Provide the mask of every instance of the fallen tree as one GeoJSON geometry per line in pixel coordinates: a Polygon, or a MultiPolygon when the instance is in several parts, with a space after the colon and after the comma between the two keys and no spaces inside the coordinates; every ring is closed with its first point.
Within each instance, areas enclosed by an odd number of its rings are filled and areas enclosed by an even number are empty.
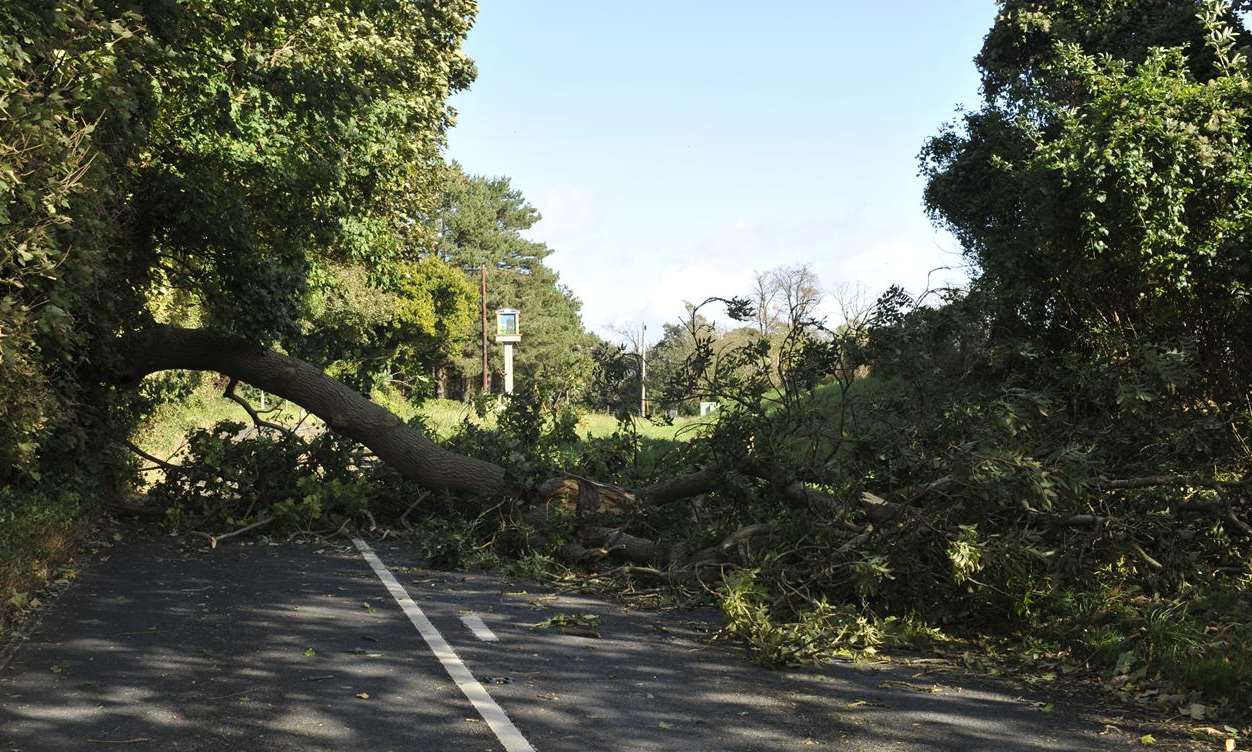
{"type": "MultiPolygon", "coordinates": [[[[561,549],[561,556],[579,564],[604,559],[691,574],[702,563],[739,560],[737,548],[752,538],[774,534],[774,525],[755,523],[740,527],[714,546],[693,550],[685,544],[648,539],[628,532],[623,521],[641,510],[714,492],[724,483],[731,470],[713,465],[631,489],[571,474],[554,477],[534,488],[510,482],[506,469],[494,463],[446,450],[388,410],[308,363],[239,338],[199,329],[156,327],[124,341],[120,347],[126,367],[108,378],[116,384],[134,386],[150,374],[168,370],[213,371],[229,377],[228,398],[242,402],[234,393],[235,382],[244,382],[299,405],[323,420],[331,431],[364,445],[381,461],[421,487],[487,498],[508,494],[538,503],[524,517],[542,536],[555,511],[574,514],[577,537],[561,549]]],[[[868,522],[878,527],[904,520],[912,506],[928,494],[951,484],[952,478],[948,477],[896,493],[897,502],[866,491],[853,505],[795,479],[778,485],[780,495],[810,509],[832,511],[859,507],[868,522]]],[[[1167,476],[1103,481],[1096,488],[1112,491],[1164,485],[1192,486],[1217,489],[1243,484],[1167,476]]],[[[1239,534],[1249,530],[1226,503],[1212,505],[1239,534]]],[[[1054,520],[1061,525],[1099,524],[1098,516],[1080,515],[1054,520]]],[[[257,425],[281,428],[261,421],[244,402],[246,411],[257,425]]],[[[770,482],[759,470],[743,474],[760,482],[770,482]]],[[[862,532],[862,543],[871,536],[862,532]]]]}
{"type": "MultiPolygon", "coordinates": [[[[557,476],[532,489],[510,483],[506,469],[491,462],[448,451],[384,407],[305,362],[240,338],[205,330],[162,326],[149,329],[120,343],[124,368],[108,375],[113,384],[134,387],[148,375],[171,370],[213,371],[230,378],[226,397],[242,405],[255,424],[288,434],[282,427],[264,421],[233,391],[239,381],[290,401],[323,420],[330,431],[359,443],[404,477],[431,490],[456,492],[484,498],[508,493],[542,502],[526,518],[542,529],[553,505],[576,514],[578,543],[570,542],[561,553],[577,563],[606,558],[635,564],[690,571],[695,565],[731,558],[735,548],[751,538],[774,532],[772,524],[745,525],[717,545],[691,552],[684,545],[651,540],[628,533],[622,526],[604,525],[604,517],[621,518],[646,506],[683,500],[716,490],[726,472],[714,466],[675,476],[635,490],[572,475],[557,476]]],[[[267,517],[242,529],[216,535],[204,534],[212,543],[272,521],[267,517]]],[[[791,495],[819,494],[796,482],[786,487],[791,495]]],[[[173,466],[140,450],[140,456],[169,470],[173,466]]],[[[142,512],[144,508],[131,504],[122,510],[142,512]]]]}
{"type": "Polygon", "coordinates": [[[307,363],[242,339],[200,329],[155,327],[120,343],[125,369],[109,375],[109,380],[119,385],[137,385],[146,375],[169,370],[213,371],[251,385],[299,405],[324,421],[329,430],[367,446],[377,457],[405,477],[429,488],[491,497],[509,489],[506,471],[499,465],[447,451],[387,409],[307,363]]]}

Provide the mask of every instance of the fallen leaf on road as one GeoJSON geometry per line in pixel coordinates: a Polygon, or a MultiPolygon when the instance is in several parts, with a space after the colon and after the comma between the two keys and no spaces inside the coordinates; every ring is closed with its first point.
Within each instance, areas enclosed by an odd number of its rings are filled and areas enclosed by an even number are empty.
{"type": "Polygon", "coordinates": [[[899,688],[908,689],[919,692],[938,694],[944,692],[943,688],[938,685],[932,685],[928,686],[904,681],[887,680],[879,683],[879,688],[899,688]]]}
{"type": "Polygon", "coordinates": [[[356,697],[363,700],[367,700],[371,698],[368,692],[360,692],[353,695],[356,697]]]}
{"type": "Polygon", "coordinates": [[[555,628],[565,634],[584,637],[599,638],[599,615],[559,613],[545,620],[530,626],[530,630],[551,629],[555,628]]]}

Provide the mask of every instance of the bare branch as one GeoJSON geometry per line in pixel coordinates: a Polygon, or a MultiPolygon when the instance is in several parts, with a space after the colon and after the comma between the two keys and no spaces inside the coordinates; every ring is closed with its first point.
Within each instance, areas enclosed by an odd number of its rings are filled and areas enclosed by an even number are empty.
{"type": "Polygon", "coordinates": [[[176,470],[179,466],[172,464],[167,460],[163,460],[141,449],[131,441],[127,440],[125,444],[129,450],[142,458],[151,462],[158,468],[168,470],[176,470]]]}
{"type": "Polygon", "coordinates": [[[215,535],[199,531],[190,531],[194,534],[202,536],[208,539],[211,548],[216,548],[217,544],[223,540],[239,535],[252,530],[269,524],[273,522],[275,518],[271,517],[265,517],[255,522],[230,532],[219,535],[215,535]]]}
{"type": "Polygon", "coordinates": [[[268,428],[294,439],[302,441],[295,432],[286,427],[263,419],[253,407],[245,400],[237,395],[234,390],[238,383],[238,379],[231,377],[223,395],[226,398],[240,405],[248,414],[257,428],[268,428]]]}
{"type": "Polygon", "coordinates": [[[1106,480],[1096,485],[1100,490],[1112,490],[1135,489],[1170,486],[1175,487],[1191,486],[1215,489],[1242,486],[1252,484],[1252,479],[1227,480],[1208,479],[1183,476],[1161,475],[1157,476],[1147,476],[1122,479],[1106,480]]]}

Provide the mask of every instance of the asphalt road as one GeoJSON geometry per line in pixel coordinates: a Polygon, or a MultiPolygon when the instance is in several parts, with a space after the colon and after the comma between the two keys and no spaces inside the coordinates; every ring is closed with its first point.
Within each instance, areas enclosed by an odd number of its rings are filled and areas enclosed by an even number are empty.
{"type": "Polygon", "coordinates": [[[637,612],[596,599],[552,594],[537,586],[489,576],[440,573],[421,569],[402,546],[373,543],[378,556],[450,649],[437,655],[361,553],[352,547],[224,544],[212,552],[172,538],[139,536],[92,565],[45,613],[37,629],[0,672],[0,749],[27,752],[115,749],[208,751],[245,750],[505,750],[525,744],[540,752],[603,750],[1099,750],[1137,747],[1135,732],[1110,730],[1092,708],[976,680],[922,672],[914,665],[843,665],[781,673],[754,666],[734,647],[705,640],[707,614],[637,612]],[[448,660],[462,665],[492,703],[507,715],[519,736],[504,742],[447,671],[448,660]],[[598,615],[599,639],[531,626],[557,614],[598,615]],[[461,617],[477,615],[497,641],[483,641],[461,617]]]}

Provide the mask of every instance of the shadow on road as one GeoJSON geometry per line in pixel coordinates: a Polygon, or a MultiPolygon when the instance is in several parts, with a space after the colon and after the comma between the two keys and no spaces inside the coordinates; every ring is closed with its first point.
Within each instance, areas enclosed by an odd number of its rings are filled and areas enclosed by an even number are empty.
{"type": "MultiPolygon", "coordinates": [[[[498,743],[446,675],[368,567],[352,550],[296,545],[227,545],[214,551],[186,547],[174,539],[154,537],[120,546],[50,608],[39,630],[0,674],[0,750],[34,751],[115,748],[187,750],[499,750],[498,743]]],[[[1024,698],[1005,688],[902,667],[837,665],[810,671],[773,672],[750,664],[736,648],[706,644],[686,615],[642,613],[588,598],[546,594],[540,588],[483,575],[455,575],[419,570],[403,546],[377,545],[378,553],[539,752],[599,750],[1092,750],[1122,747],[1134,740],[1126,734],[1101,735],[1106,723],[1090,709],[1057,702],[1053,713],[1040,710],[1046,698],[1024,698]],[[560,612],[598,615],[601,640],[529,627],[560,612]],[[478,612],[501,641],[478,642],[458,617],[478,612]]]]}
{"type": "Polygon", "coordinates": [[[167,540],[129,545],[87,574],[49,611],[39,629],[0,676],[0,748],[24,751],[100,749],[102,743],[158,750],[340,750],[363,745],[375,749],[493,749],[493,739],[450,685],[432,655],[418,648],[412,628],[377,586],[372,574],[361,562],[319,555],[307,547],[236,546],[186,555],[167,540]]]}

